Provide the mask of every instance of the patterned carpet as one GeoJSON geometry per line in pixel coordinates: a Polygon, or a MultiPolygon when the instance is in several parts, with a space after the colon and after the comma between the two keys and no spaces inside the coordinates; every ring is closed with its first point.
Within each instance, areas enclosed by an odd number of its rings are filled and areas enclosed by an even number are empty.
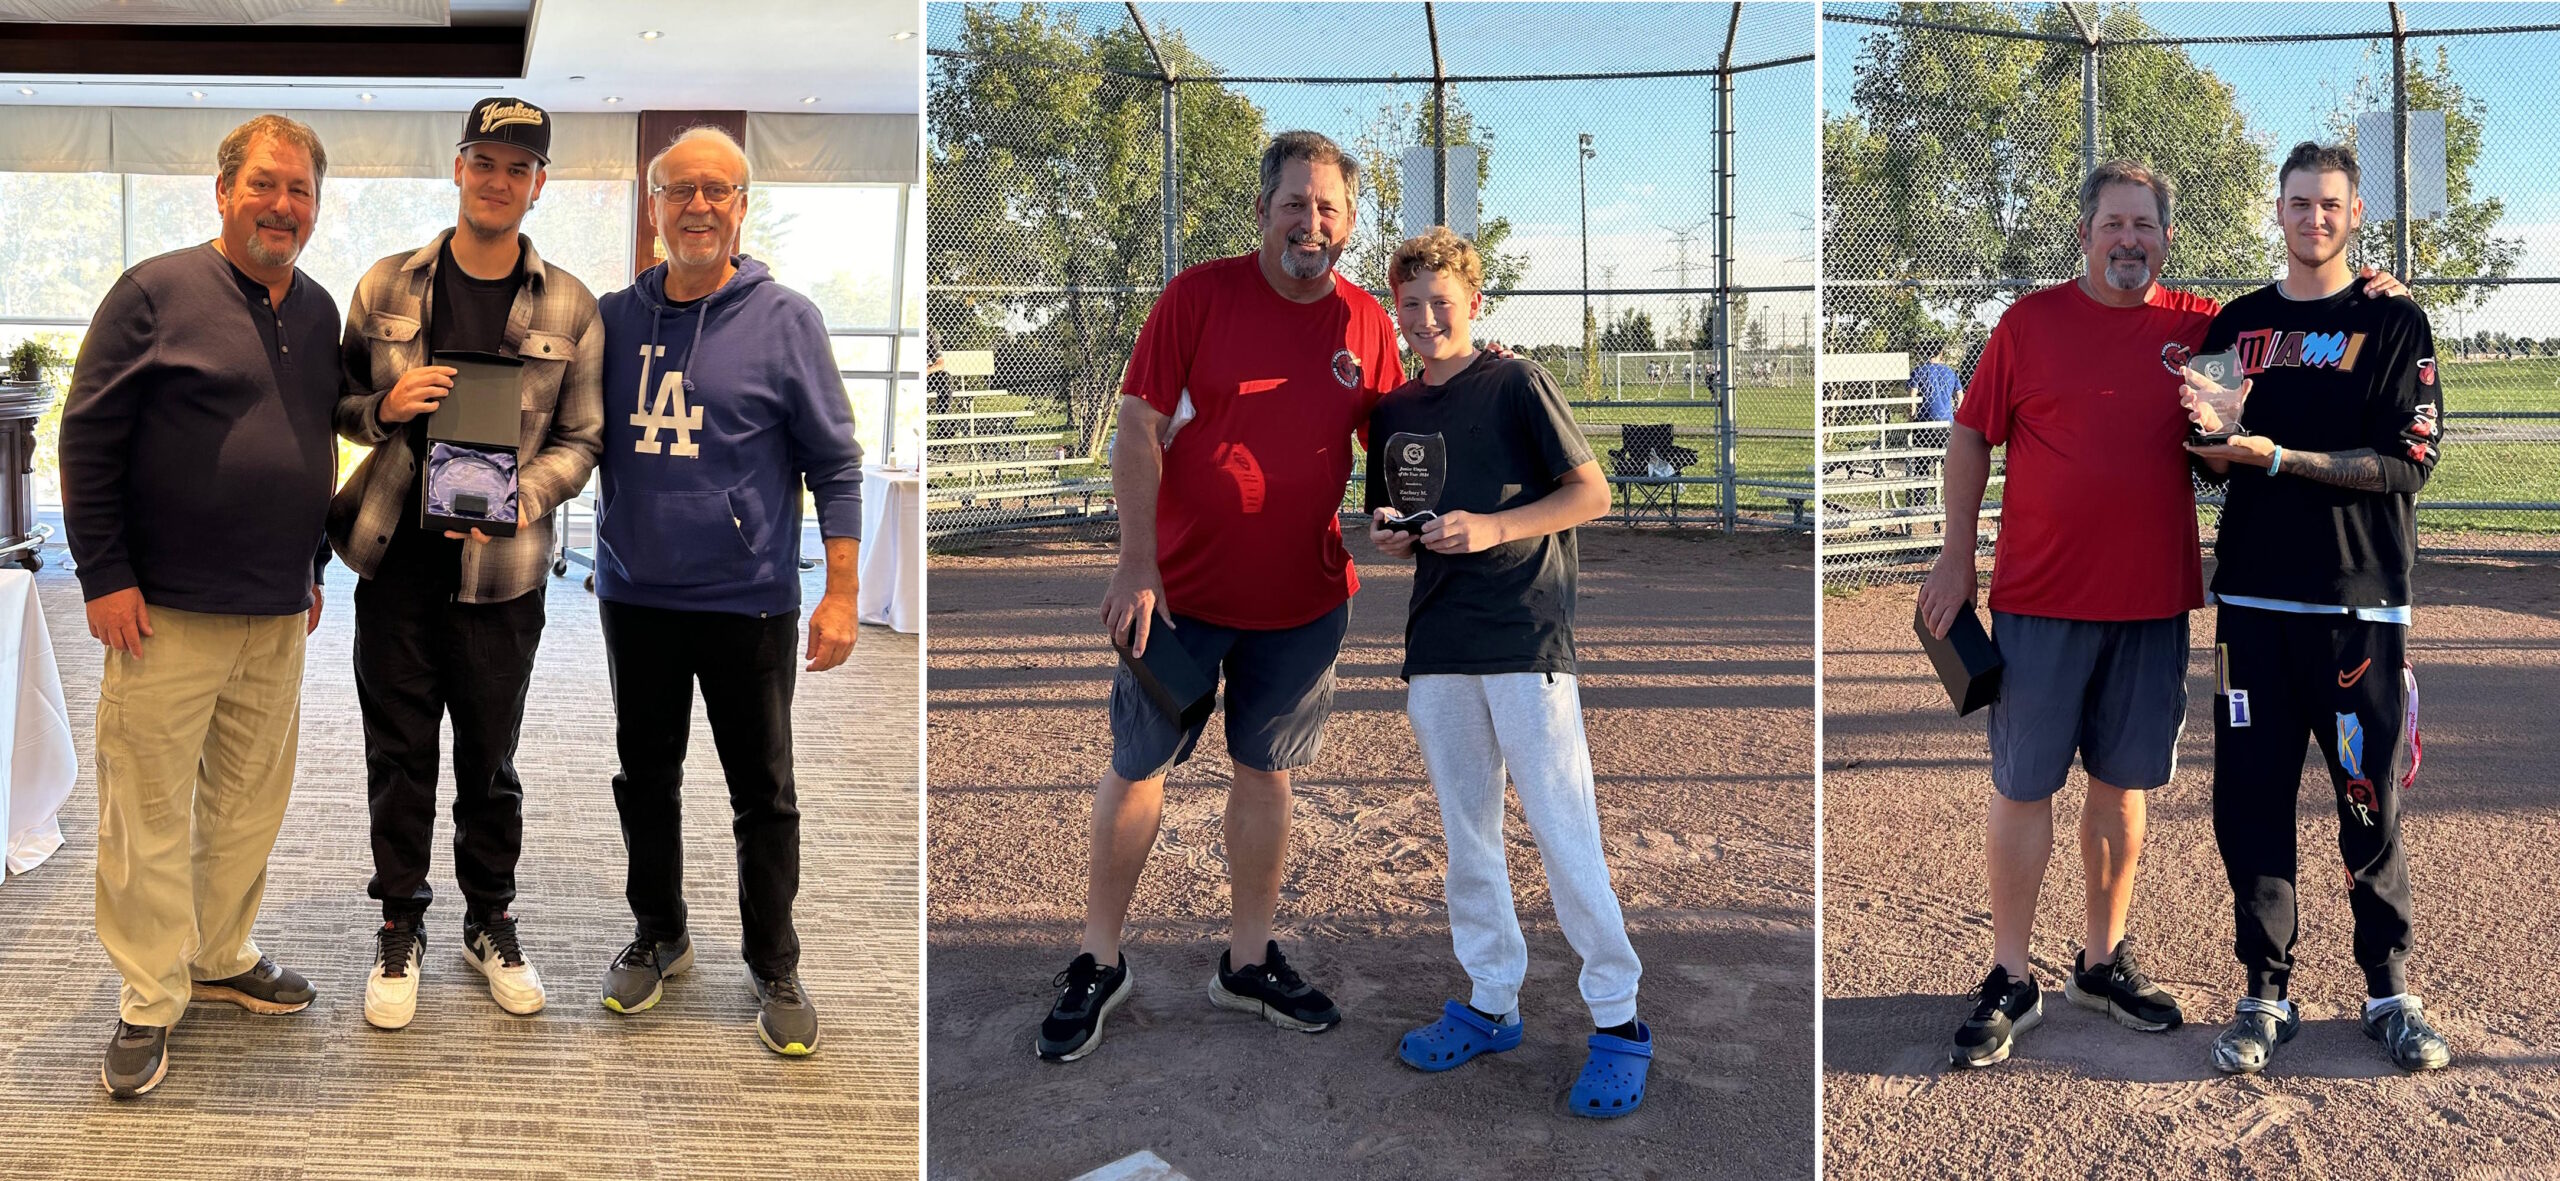
{"type": "Polygon", "coordinates": [[[621,893],[624,858],[611,797],[612,721],[594,602],[575,577],[554,580],[519,761],[528,808],[518,913],[528,954],[550,989],[550,1008],[529,1019],[503,1014],[459,955],[460,907],[450,868],[450,818],[439,823],[428,955],[416,1022],[398,1033],[368,1027],[360,1011],[378,914],[363,892],[370,873],[361,731],[350,669],[352,575],[333,564],[328,609],[309,653],[297,788],[273,859],[258,937],[263,950],[313,979],[321,998],[300,1015],[261,1018],[224,1004],[195,1005],[173,1033],[169,1077],[138,1102],[111,1102],[96,1077],[116,1012],[117,979],[93,933],[96,792],[91,744],[100,657],[86,630],[77,586],[54,547],[39,582],[79,750],[83,777],[62,819],[68,842],[49,862],[0,886],[0,1178],[913,1178],[917,1172],[919,640],[865,626],[852,662],[826,675],[801,675],[795,718],[804,848],[799,917],[804,980],[823,1017],[821,1053],[786,1061],[760,1046],[739,940],[725,795],[708,728],[697,709],[687,780],[687,891],[699,963],[647,1014],[619,1017],[597,1003],[602,970],[632,931],[621,893]]]}

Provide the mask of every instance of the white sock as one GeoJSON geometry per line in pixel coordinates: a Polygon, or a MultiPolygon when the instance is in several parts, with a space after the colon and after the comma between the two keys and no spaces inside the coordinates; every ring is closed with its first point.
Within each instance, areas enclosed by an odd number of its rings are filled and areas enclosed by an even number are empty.
{"type": "Polygon", "coordinates": [[[2364,1011],[2366,1015],[2370,1016],[2389,1006],[2397,1005],[2407,998],[2408,994],[2402,993],[2388,997],[2370,998],[2365,1002],[2364,1011]]]}

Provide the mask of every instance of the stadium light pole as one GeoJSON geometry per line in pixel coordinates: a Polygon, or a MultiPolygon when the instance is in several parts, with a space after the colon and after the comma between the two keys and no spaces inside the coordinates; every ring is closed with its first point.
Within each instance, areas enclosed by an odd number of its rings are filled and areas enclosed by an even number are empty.
{"type": "Polygon", "coordinates": [[[1580,187],[1582,276],[1581,283],[1586,323],[1590,317],[1590,271],[1588,237],[1587,162],[1596,156],[1591,133],[1580,133],[1579,140],[1578,171],[1580,187]]]}

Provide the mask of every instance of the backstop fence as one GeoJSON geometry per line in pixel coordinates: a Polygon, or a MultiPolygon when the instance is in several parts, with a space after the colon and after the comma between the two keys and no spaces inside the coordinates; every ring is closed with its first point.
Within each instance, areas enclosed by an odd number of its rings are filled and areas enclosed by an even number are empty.
{"type": "MultiPolygon", "coordinates": [[[[1936,557],[1946,517],[1937,491],[1946,430],[1903,375],[1935,355],[1965,378],[2000,312],[2025,292],[2072,279],[2083,267],[2075,235],[2077,184],[2097,162],[2126,156],[2149,164],[2177,186],[2163,282],[2227,300],[2282,274],[2282,244],[2274,223],[2277,163],[2300,140],[2357,143],[2368,218],[2351,248],[2358,260],[2403,277],[2431,317],[2446,406],[2445,452],[2417,508],[2425,551],[2560,558],[2560,222],[2560,178],[2550,173],[2547,129],[2560,124],[2560,90],[2546,85],[2548,53],[2560,47],[2560,8],[2530,5],[1937,3],[1827,3],[1823,9],[1823,379],[1816,432],[1824,583],[1837,589],[1919,577],[1936,557]]],[[[1998,454],[1980,536],[1986,554],[1997,532],[1998,454]]],[[[2200,488],[2200,520],[2209,539],[2219,506],[2200,488]]]]}
{"type": "Polygon", "coordinates": [[[1356,232],[1338,267],[1386,302],[1384,270],[1397,244],[1432,223],[1469,233],[1486,258],[1488,307],[1477,332],[1539,362],[1557,378],[1616,489],[1615,517],[1684,525],[1810,528],[1814,445],[1813,13],[1810,4],[1154,4],[928,3],[928,321],[933,362],[927,418],[928,532],[937,537],[1048,522],[1111,522],[1108,460],[1123,367],[1162,285],[1185,266],[1255,250],[1259,155],[1272,134],[1301,127],[1325,133],[1362,160],[1356,232]]]}

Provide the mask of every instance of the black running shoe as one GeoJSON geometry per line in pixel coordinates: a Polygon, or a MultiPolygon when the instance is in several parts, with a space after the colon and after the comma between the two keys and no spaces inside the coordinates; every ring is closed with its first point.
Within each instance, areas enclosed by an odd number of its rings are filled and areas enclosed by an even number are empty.
{"type": "Polygon", "coordinates": [[[2395,1065],[2407,1071],[2435,1070],[2449,1066],[2452,1056],[2448,1042],[2427,1023],[2420,998],[2408,996],[2396,1002],[2365,1013],[2362,1023],[2367,1036],[2383,1044],[2395,1065]]]}
{"type": "Polygon", "coordinates": [[[137,1097],[156,1087],[164,1079],[167,1066],[168,1028],[135,1025],[119,1020],[101,1068],[101,1082],[113,1097],[121,1099],[137,1097]]]}
{"type": "Polygon", "coordinates": [[[1305,982],[1286,962],[1275,941],[1267,941],[1263,963],[1232,969],[1228,952],[1222,951],[1217,972],[1210,987],[1210,997],[1217,1006],[1256,1014],[1282,1028],[1311,1033],[1326,1031],[1341,1020],[1340,1012],[1323,993],[1305,982]]]}
{"type": "Polygon", "coordinates": [[[1998,1064],[2009,1058],[2015,1036],[2035,1027],[2042,1020],[2041,991],[2032,979],[2022,980],[2010,975],[2005,968],[1995,964],[1977,990],[1977,1007],[1955,1034],[1949,1058],[1956,1067],[1982,1067],[1998,1064]]]}
{"type": "Polygon", "coordinates": [[[2075,970],[2063,988],[2068,999],[2079,1006],[2110,1015],[2117,1023],[2139,1031],[2159,1033],[2182,1025],[2182,1014],[2175,998],[2147,977],[2136,963],[2132,938],[2128,937],[2118,943],[2112,962],[2091,968],[2086,962],[2085,951],[2075,958],[2075,970]]]}
{"type": "Polygon", "coordinates": [[[2253,1074],[2263,1069],[2278,1046],[2293,1039],[2299,1031],[2301,1022],[2297,1008],[2286,1003],[2247,997],[2238,1002],[2234,1019],[2213,1042],[2213,1062],[2218,1071],[2229,1074],[2253,1074]]]}
{"type": "Polygon", "coordinates": [[[1078,955],[1052,982],[1061,991],[1051,1012],[1043,1021],[1035,1043],[1035,1053],[1044,1060],[1065,1062],[1079,1060],[1101,1044],[1103,1023],[1131,992],[1132,984],[1124,953],[1116,966],[1102,967],[1090,952],[1078,955]]]}

